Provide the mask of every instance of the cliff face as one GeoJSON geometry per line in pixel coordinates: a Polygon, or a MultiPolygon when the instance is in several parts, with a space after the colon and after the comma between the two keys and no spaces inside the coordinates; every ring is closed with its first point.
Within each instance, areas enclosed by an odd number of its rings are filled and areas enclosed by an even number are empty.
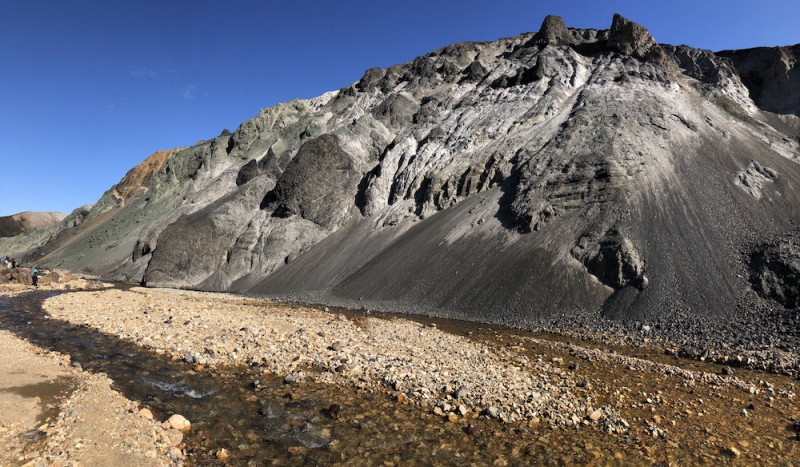
{"type": "Polygon", "coordinates": [[[369,69],[357,83],[314,99],[286,103],[264,110],[234,131],[172,153],[125,179],[102,198],[82,224],[30,253],[46,264],[94,271],[113,279],[145,282],[149,285],[237,291],[517,324],[602,315],[629,321],[702,315],[744,319],[739,312],[762,303],[751,285],[746,248],[789,234],[800,216],[799,120],[797,110],[795,47],[721,53],[657,44],[645,28],[616,15],[609,31],[568,29],[559,17],[547,17],[539,32],[491,42],[454,44],[390,69],[369,69]]]}
{"type": "Polygon", "coordinates": [[[718,53],[719,56],[728,58],[732,61],[742,80],[749,90],[751,97],[758,106],[765,110],[780,114],[791,114],[800,117],[800,67],[798,63],[800,59],[800,44],[792,46],[767,48],[765,47],[743,50],[723,51],[718,53]]]}

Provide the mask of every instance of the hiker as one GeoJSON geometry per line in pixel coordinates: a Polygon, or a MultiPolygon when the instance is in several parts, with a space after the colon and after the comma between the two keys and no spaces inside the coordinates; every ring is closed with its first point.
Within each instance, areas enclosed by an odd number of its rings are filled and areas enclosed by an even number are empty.
{"type": "Polygon", "coordinates": [[[40,272],[38,268],[36,267],[35,266],[32,272],[32,280],[33,286],[38,288],[38,283],[40,272]]]}
{"type": "Polygon", "coordinates": [[[16,259],[11,259],[11,267],[12,269],[16,269],[18,264],[16,259]]]}

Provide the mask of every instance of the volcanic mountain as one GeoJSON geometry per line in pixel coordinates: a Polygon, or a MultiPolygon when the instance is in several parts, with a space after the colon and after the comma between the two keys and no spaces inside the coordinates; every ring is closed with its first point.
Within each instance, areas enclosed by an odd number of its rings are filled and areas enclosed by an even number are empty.
{"type": "Polygon", "coordinates": [[[0,251],[24,250],[43,265],[93,272],[106,278],[157,286],[226,291],[520,325],[560,322],[658,323],[656,327],[688,329],[702,339],[724,326],[732,340],[742,328],[763,330],[762,344],[776,337],[797,340],[800,260],[793,235],[800,216],[800,45],[719,52],[656,43],[645,28],[616,14],[609,30],[568,29],[560,17],[547,16],[538,32],[484,43],[458,43],[396,66],[370,69],[354,84],[310,100],[296,100],[265,109],[234,131],[148,159],[74,222],[34,241],[0,241],[0,251]]]}

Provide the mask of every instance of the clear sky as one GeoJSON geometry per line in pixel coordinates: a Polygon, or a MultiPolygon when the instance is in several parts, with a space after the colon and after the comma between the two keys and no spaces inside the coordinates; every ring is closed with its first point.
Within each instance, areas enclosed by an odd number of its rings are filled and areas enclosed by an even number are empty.
{"type": "Polygon", "coordinates": [[[27,210],[68,212],[83,204],[92,203],[132,167],[156,150],[188,145],[235,128],[263,108],[288,99],[312,97],[356,81],[368,67],[394,65],[454,42],[495,39],[537,30],[545,14],[563,15],[568,26],[607,29],[615,11],[645,26],[661,43],[684,44],[714,50],[800,43],[800,1],[604,1],[468,0],[450,1],[312,0],[234,1],[212,0],[50,0],[0,0],[0,216],[27,210]]]}

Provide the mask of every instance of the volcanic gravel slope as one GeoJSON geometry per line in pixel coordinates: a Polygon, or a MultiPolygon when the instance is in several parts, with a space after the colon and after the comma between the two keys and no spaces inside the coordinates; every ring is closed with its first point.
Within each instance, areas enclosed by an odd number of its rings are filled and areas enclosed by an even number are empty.
{"type": "Polygon", "coordinates": [[[781,257],[763,264],[750,258],[777,242],[791,242],[800,212],[800,120],[797,99],[797,46],[714,53],[685,46],[658,45],[645,28],[616,15],[609,30],[569,29],[559,17],[547,17],[539,31],[486,43],[458,43],[388,69],[370,68],[357,83],[310,100],[296,100],[266,109],[236,130],[173,152],[140,170],[145,186],[128,191],[123,203],[112,187],[76,227],[64,226],[52,235],[0,243],[0,251],[25,243],[30,256],[47,265],[94,272],[104,277],[161,286],[232,291],[523,325],[554,321],[596,323],[602,316],[628,322],[661,322],[702,341],[712,334],[737,343],[746,329],[762,330],[747,335],[765,347],[797,342],[797,312],[773,299],[793,295],[792,274],[794,248],[773,248],[781,257]]]}

